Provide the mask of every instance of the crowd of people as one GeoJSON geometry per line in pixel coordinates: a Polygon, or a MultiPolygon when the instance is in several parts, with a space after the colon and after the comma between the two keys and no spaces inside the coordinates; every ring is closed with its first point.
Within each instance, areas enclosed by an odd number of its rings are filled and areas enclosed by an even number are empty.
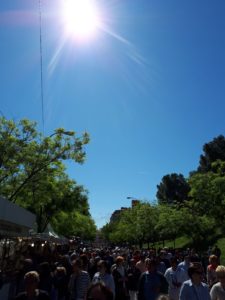
{"type": "Polygon", "coordinates": [[[139,250],[128,248],[106,248],[102,249],[86,248],[71,249],[58,247],[53,251],[49,245],[45,244],[42,252],[35,252],[35,247],[29,247],[24,255],[19,268],[10,275],[10,284],[8,300],[121,300],[225,300],[225,266],[220,265],[220,257],[221,253],[220,248],[210,249],[207,255],[200,256],[192,249],[171,249],[165,248],[161,249],[139,250]]]}

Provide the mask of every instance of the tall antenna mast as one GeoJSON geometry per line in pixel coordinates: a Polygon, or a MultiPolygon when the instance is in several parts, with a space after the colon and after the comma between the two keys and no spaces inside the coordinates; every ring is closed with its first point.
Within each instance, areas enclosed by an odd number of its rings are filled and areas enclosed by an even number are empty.
{"type": "Polygon", "coordinates": [[[41,0],[39,0],[39,24],[40,46],[40,70],[41,88],[41,103],[42,121],[42,129],[43,135],[45,130],[44,113],[44,100],[43,83],[43,67],[42,50],[42,13],[41,0]]]}

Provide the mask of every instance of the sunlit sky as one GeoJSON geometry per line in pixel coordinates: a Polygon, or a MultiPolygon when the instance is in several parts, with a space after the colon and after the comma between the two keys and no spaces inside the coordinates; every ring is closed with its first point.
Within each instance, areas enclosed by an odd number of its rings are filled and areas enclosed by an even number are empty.
{"type": "MultiPolygon", "coordinates": [[[[197,167],[203,144],[224,133],[225,125],[225,0],[193,0],[95,0],[101,20],[92,35],[84,39],[76,37],[65,29],[65,20],[63,16],[63,0],[42,0],[42,32],[44,107],[44,133],[49,136],[56,127],[63,127],[67,130],[90,133],[91,141],[87,148],[87,160],[83,166],[72,163],[67,163],[69,175],[89,190],[90,211],[99,228],[105,224],[114,210],[124,206],[130,206],[130,197],[150,201],[155,201],[156,186],[164,175],[175,172],[188,176],[189,172],[197,167]]],[[[1,94],[0,111],[4,116],[18,120],[25,117],[38,122],[40,132],[42,127],[41,85],[40,80],[40,53],[38,0],[1,0],[0,5],[0,72],[1,94]]]]}

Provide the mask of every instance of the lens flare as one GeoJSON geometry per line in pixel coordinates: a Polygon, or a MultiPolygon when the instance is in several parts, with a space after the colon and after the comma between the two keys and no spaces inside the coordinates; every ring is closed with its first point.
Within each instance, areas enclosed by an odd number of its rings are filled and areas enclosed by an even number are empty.
{"type": "Polygon", "coordinates": [[[64,19],[66,33],[73,36],[78,39],[89,39],[94,37],[97,32],[98,28],[100,28],[100,17],[98,9],[96,3],[92,0],[67,0],[64,5],[63,17],[64,19]]]}

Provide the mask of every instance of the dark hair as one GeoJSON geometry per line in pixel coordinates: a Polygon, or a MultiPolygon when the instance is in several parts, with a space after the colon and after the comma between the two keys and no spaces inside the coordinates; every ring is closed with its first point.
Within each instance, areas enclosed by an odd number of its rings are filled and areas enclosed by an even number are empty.
{"type": "Polygon", "coordinates": [[[145,261],[145,265],[151,265],[156,267],[157,263],[155,259],[156,258],[146,258],[145,261]]]}
{"type": "Polygon", "coordinates": [[[188,269],[188,275],[191,279],[193,277],[191,276],[195,273],[198,273],[200,268],[202,271],[202,267],[201,263],[197,262],[193,262],[195,263],[191,263],[188,269]]]}
{"type": "Polygon", "coordinates": [[[106,271],[106,273],[110,274],[111,273],[110,268],[110,266],[107,261],[103,260],[100,260],[97,264],[98,267],[104,266],[104,267],[106,271]]]}
{"type": "Polygon", "coordinates": [[[80,258],[82,262],[82,265],[85,266],[88,264],[88,258],[86,254],[82,254],[81,253],[80,258]]]}
{"type": "Polygon", "coordinates": [[[72,261],[72,266],[77,266],[80,270],[82,267],[82,260],[79,258],[72,261]]]}
{"type": "Polygon", "coordinates": [[[50,266],[48,262],[43,262],[39,264],[39,274],[45,276],[49,276],[51,274],[51,270],[50,266]]]}
{"type": "Polygon", "coordinates": [[[174,263],[178,264],[178,260],[177,257],[174,256],[170,258],[170,262],[171,264],[174,263]]]}
{"type": "Polygon", "coordinates": [[[106,287],[104,283],[100,282],[96,282],[98,283],[91,284],[89,288],[88,289],[87,294],[87,298],[85,299],[90,300],[95,300],[95,299],[91,294],[93,290],[93,289],[98,288],[104,297],[105,295],[105,297],[106,300],[113,300],[114,296],[112,291],[107,287],[106,287]]]}

